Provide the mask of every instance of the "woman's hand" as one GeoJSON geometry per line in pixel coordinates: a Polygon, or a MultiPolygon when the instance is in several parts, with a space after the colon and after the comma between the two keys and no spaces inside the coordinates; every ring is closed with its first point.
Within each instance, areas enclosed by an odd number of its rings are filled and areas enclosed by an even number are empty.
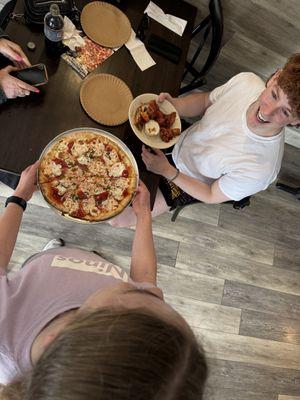
{"type": "Polygon", "coordinates": [[[150,205],[150,194],[145,184],[144,184],[140,179],[138,188],[132,204],[133,209],[137,217],[141,215],[144,215],[148,213],[151,214],[150,205]]]}
{"type": "Polygon", "coordinates": [[[159,175],[161,175],[169,179],[176,173],[176,168],[172,166],[169,162],[167,158],[162,151],[157,149],[153,149],[154,153],[156,154],[151,153],[143,144],[142,149],[142,158],[146,166],[147,170],[148,170],[159,175]]]}
{"type": "Polygon", "coordinates": [[[32,92],[39,93],[38,89],[12,76],[9,73],[18,69],[17,67],[8,66],[0,71],[0,87],[3,91],[8,99],[12,99],[18,97],[23,97],[28,95],[32,92]]]}
{"type": "Polygon", "coordinates": [[[36,189],[37,170],[39,166],[40,161],[36,161],[35,163],[27,167],[21,174],[20,180],[16,189],[15,190],[14,195],[20,197],[26,201],[29,201],[33,194],[36,189]]]}
{"type": "Polygon", "coordinates": [[[19,45],[7,39],[1,37],[0,42],[0,53],[2,54],[13,62],[16,67],[22,68],[27,67],[31,65],[27,57],[19,45]]]}

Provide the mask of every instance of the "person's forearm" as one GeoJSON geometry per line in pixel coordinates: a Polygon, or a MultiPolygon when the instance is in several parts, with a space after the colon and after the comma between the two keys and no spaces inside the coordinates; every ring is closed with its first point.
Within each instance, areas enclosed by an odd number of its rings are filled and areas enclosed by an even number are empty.
{"type": "Polygon", "coordinates": [[[178,175],[177,174],[177,168],[170,164],[166,170],[162,175],[167,179],[171,179],[175,184],[188,194],[196,199],[205,203],[219,203],[230,200],[221,191],[216,180],[211,186],[196,179],[180,172],[178,175]],[[173,179],[176,175],[178,176],[174,179],[173,179]]]}
{"type": "Polygon", "coordinates": [[[177,98],[173,98],[171,101],[181,117],[194,117],[198,116],[202,117],[206,110],[211,104],[209,97],[209,93],[196,93],[183,97],[177,98]]]}
{"type": "Polygon", "coordinates": [[[151,214],[149,210],[149,213],[137,217],[137,221],[135,233],[132,248],[132,254],[131,263],[130,276],[134,281],[139,282],[148,282],[156,285],[157,265],[156,257],[153,239],[152,230],[152,223],[151,214]]]}
{"type": "Polygon", "coordinates": [[[0,219],[0,267],[5,268],[8,266],[15,244],[17,237],[22,218],[23,212],[22,208],[18,205],[13,203],[9,203],[5,209],[0,219]]]}

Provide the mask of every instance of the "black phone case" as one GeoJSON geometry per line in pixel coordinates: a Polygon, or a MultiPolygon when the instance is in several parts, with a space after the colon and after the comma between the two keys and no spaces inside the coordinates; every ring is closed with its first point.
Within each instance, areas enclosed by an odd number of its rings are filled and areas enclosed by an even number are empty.
{"type": "Polygon", "coordinates": [[[181,55],[181,49],[170,42],[154,34],[151,34],[147,44],[147,48],[151,51],[152,51],[160,55],[174,63],[178,63],[180,59],[181,55]]]}
{"type": "Polygon", "coordinates": [[[30,67],[22,70],[12,71],[10,74],[20,80],[33,86],[40,85],[46,83],[47,83],[47,76],[46,67],[43,65],[41,65],[40,68],[35,67],[31,69],[30,67]]]}

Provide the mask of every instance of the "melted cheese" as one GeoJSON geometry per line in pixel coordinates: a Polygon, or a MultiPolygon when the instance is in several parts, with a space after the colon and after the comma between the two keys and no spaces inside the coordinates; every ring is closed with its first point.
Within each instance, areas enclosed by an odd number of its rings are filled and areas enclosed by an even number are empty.
{"type": "Polygon", "coordinates": [[[60,196],[64,195],[67,190],[67,187],[66,187],[61,184],[60,184],[56,186],[57,191],[58,189],[58,193],[60,196]]]}
{"type": "Polygon", "coordinates": [[[118,178],[115,182],[115,186],[124,190],[124,189],[129,187],[130,181],[129,179],[124,177],[122,177],[118,178]]]}
{"type": "Polygon", "coordinates": [[[119,162],[119,158],[117,152],[113,150],[109,152],[105,152],[103,155],[103,158],[107,166],[111,166],[116,163],[119,162]]]}
{"type": "Polygon", "coordinates": [[[110,171],[110,175],[114,177],[120,177],[122,174],[125,168],[124,164],[120,162],[116,162],[111,168],[110,171]]]}
{"type": "Polygon", "coordinates": [[[102,164],[98,161],[93,161],[89,164],[88,169],[94,174],[98,174],[102,176],[106,176],[107,175],[107,171],[104,165],[102,164]]]}
{"type": "Polygon", "coordinates": [[[72,147],[71,152],[75,157],[77,157],[84,154],[85,153],[89,150],[88,144],[86,143],[80,143],[76,141],[75,141],[72,147]]]}
{"type": "Polygon", "coordinates": [[[77,159],[80,164],[86,165],[88,164],[90,160],[86,155],[82,154],[83,155],[80,155],[77,159]]]}
{"type": "Polygon", "coordinates": [[[116,187],[113,187],[111,191],[114,198],[118,200],[121,200],[123,197],[123,193],[124,189],[116,187]]]}
{"type": "Polygon", "coordinates": [[[70,198],[69,196],[64,202],[65,203],[63,203],[66,210],[68,210],[68,213],[71,213],[77,211],[78,207],[78,203],[70,198]]]}
{"type": "Polygon", "coordinates": [[[118,206],[118,201],[113,198],[109,198],[107,199],[102,202],[102,206],[109,211],[111,211],[115,210],[118,206]]]}
{"type": "Polygon", "coordinates": [[[62,172],[62,166],[59,164],[54,163],[53,161],[48,161],[45,166],[44,173],[48,176],[60,176],[62,172]]]}
{"type": "Polygon", "coordinates": [[[87,199],[82,201],[82,205],[84,210],[86,213],[90,213],[92,216],[91,211],[97,208],[96,206],[94,197],[91,197],[87,199]]]}
{"type": "Polygon", "coordinates": [[[93,148],[95,156],[99,156],[101,155],[105,152],[105,148],[104,144],[98,141],[94,141],[96,142],[93,142],[93,148]]]}

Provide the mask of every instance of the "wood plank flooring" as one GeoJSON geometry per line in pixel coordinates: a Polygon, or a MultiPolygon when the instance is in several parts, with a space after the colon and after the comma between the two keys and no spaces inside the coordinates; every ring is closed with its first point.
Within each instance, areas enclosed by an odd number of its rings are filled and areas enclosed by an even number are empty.
{"type": "MultiPolygon", "coordinates": [[[[183,210],[174,224],[170,221],[171,214],[167,213],[156,218],[153,224],[158,261],[158,282],[165,294],[166,301],[185,317],[205,347],[210,369],[204,400],[299,400],[300,394],[300,226],[300,202],[294,197],[273,187],[253,197],[249,207],[241,211],[234,210],[230,204],[216,205],[196,204],[183,210]]],[[[25,214],[18,240],[11,262],[11,268],[16,269],[31,254],[38,251],[53,237],[63,237],[68,245],[97,250],[105,257],[118,265],[128,268],[130,263],[130,253],[133,229],[118,229],[105,224],[94,226],[84,226],[63,220],[46,207],[36,194],[25,214]]],[[[289,148],[284,159],[283,174],[296,176],[299,165],[299,149],[289,148]]],[[[10,191],[1,185],[0,190],[0,206],[10,191]]]]}
{"type": "MultiPolygon", "coordinates": [[[[184,209],[174,224],[169,213],[155,219],[153,226],[159,266],[158,271],[158,282],[164,291],[166,300],[186,318],[205,347],[210,370],[204,400],[300,400],[300,319],[299,315],[300,291],[300,202],[291,195],[273,187],[253,197],[249,207],[241,211],[233,209],[231,205],[213,205],[197,204],[184,209]]],[[[293,52],[299,52],[300,34],[299,22],[300,0],[222,0],[225,22],[224,43],[219,59],[210,73],[204,90],[210,90],[240,71],[253,71],[265,79],[293,52]]],[[[69,245],[98,250],[103,256],[120,266],[128,269],[130,262],[130,251],[133,234],[133,229],[117,229],[105,224],[88,227],[71,223],[58,217],[35,195],[25,214],[18,240],[11,262],[11,269],[17,269],[24,260],[33,253],[39,251],[52,237],[63,237],[69,245]]],[[[280,181],[295,186],[300,186],[300,149],[286,145],[283,165],[280,174],[280,181]]],[[[199,8],[198,21],[207,14],[208,0],[187,0],[199,8]]],[[[287,142],[300,147],[300,130],[287,129],[287,142]]],[[[11,191],[0,185],[0,207],[11,191]]],[[[195,41],[191,46],[191,50],[196,46],[195,41]]]]}

